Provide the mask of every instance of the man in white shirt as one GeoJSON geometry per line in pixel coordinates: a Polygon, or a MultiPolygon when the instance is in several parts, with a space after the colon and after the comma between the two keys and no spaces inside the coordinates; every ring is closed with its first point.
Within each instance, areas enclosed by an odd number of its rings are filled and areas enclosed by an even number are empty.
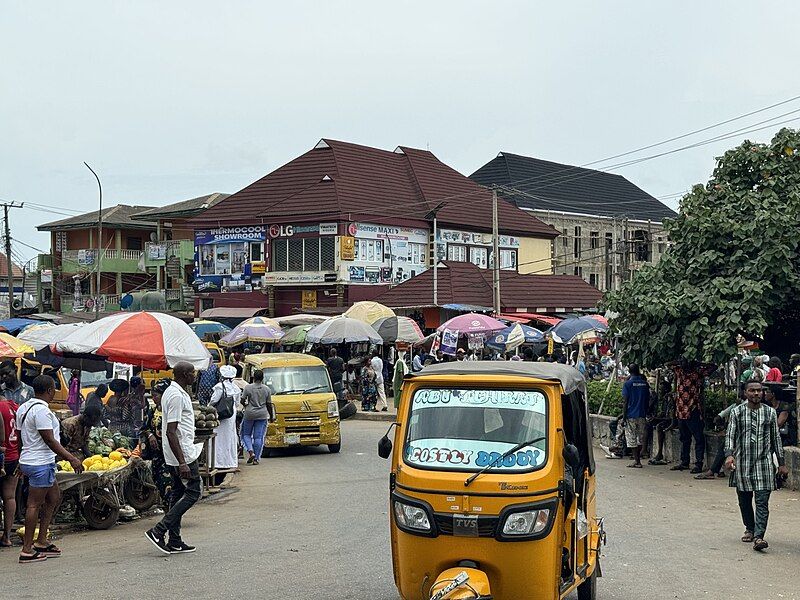
{"type": "Polygon", "coordinates": [[[21,446],[18,470],[28,478],[29,492],[25,517],[25,531],[19,560],[21,564],[43,561],[50,557],[59,557],[62,551],[47,540],[47,534],[53,515],[61,500],[60,491],[55,477],[56,469],[55,461],[56,455],[69,462],[77,474],[84,470],[80,460],[68,452],[59,442],[60,434],[59,422],[48,406],[55,396],[55,383],[52,377],[45,375],[38,375],[33,382],[34,397],[18,408],[15,421],[21,446]],[[35,542],[33,538],[38,524],[39,534],[35,542]]]}
{"type": "Polygon", "coordinates": [[[164,459],[171,472],[172,488],[169,510],[158,524],[146,532],[146,537],[164,554],[174,554],[194,552],[196,548],[183,542],[181,535],[181,518],[201,497],[201,480],[197,461],[203,445],[194,444],[195,428],[194,412],[190,396],[185,390],[191,387],[195,378],[194,366],[186,362],[179,362],[174,369],[175,379],[162,395],[162,435],[164,459]]]}
{"type": "Polygon", "coordinates": [[[388,408],[383,372],[383,361],[380,356],[380,351],[376,349],[371,360],[371,366],[376,374],[376,384],[378,395],[378,405],[382,406],[381,411],[383,412],[387,412],[388,408]]]}

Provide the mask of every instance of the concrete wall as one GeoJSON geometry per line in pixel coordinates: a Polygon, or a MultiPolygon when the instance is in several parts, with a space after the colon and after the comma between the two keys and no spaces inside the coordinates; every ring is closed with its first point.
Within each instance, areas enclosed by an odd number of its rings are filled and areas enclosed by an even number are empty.
{"type": "MultiPolygon", "coordinates": [[[[800,489],[800,448],[787,446],[784,450],[786,459],[786,464],[789,468],[789,477],[787,481],[787,486],[794,490],[800,489]]],[[[599,415],[591,415],[592,436],[597,444],[608,446],[612,444],[608,424],[616,418],[599,415]]],[[[664,451],[665,459],[675,465],[679,460],[681,448],[678,431],[669,431],[665,440],[664,451]]],[[[718,447],[724,443],[724,436],[711,432],[706,432],[706,457],[705,466],[708,467],[714,460],[718,447]]],[[[595,455],[597,460],[603,460],[601,451],[595,455]]],[[[694,448],[692,447],[691,463],[694,461],[694,448]]],[[[652,447],[653,454],[656,448],[652,447]]]]}
{"type": "Polygon", "coordinates": [[[520,238],[520,244],[518,252],[518,272],[522,274],[552,274],[552,241],[548,239],[534,238],[520,238]]]}

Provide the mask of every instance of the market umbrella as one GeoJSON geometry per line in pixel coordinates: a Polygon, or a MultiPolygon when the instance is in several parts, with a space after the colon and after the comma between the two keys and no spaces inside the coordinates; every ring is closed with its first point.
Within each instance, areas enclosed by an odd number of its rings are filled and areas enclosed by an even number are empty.
{"type": "Polygon", "coordinates": [[[23,341],[37,351],[45,349],[68,336],[78,329],[84,326],[84,323],[76,323],[57,325],[49,324],[44,324],[32,326],[27,328],[18,335],[17,339],[23,341]]]}
{"type": "Polygon", "coordinates": [[[507,327],[504,323],[487,315],[476,313],[469,313],[457,316],[440,325],[437,331],[442,332],[446,330],[455,331],[460,335],[475,334],[485,334],[494,333],[502,330],[507,327]]]}
{"type": "Polygon", "coordinates": [[[189,326],[200,339],[204,339],[207,335],[225,335],[231,331],[231,328],[219,322],[208,320],[200,320],[189,323],[189,326]]]}
{"type": "Polygon", "coordinates": [[[395,316],[394,311],[380,303],[372,301],[362,301],[354,303],[342,316],[355,319],[371,325],[381,318],[395,316]]]}
{"type": "Polygon", "coordinates": [[[371,325],[378,333],[385,342],[390,343],[402,342],[415,343],[420,342],[424,336],[419,326],[413,319],[403,316],[383,317],[371,325]]]}
{"type": "Polygon", "coordinates": [[[273,319],[266,317],[254,317],[244,321],[238,325],[230,332],[220,339],[219,343],[224,346],[231,347],[239,345],[247,342],[268,343],[273,343],[279,341],[284,335],[280,325],[273,319]]]}
{"type": "Polygon", "coordinates": [[[608,320],[605,316],[597,314],[590,314],[592,315],[587,315],[588,317],[593,319],[599,322],[601,325],[608,326],[608,320]]]}
{"type": "Polygon", "coordinates": [[[282,326],[280,327],[292,327],[304,325],[316,325],[323,322],[329,318],[321,315],[303,314],[297,314],[280,317],[276,317],[274,320],[282,326]]]}
{"type": "Polygon", "coordinates": [[[35,351],[32,347],[23,341],[5,332],[0,332],[0,358],[9,358],[20,357],[26,354],[31,354],[35,351]]]}
{"type": "Polygon", "coordinates": [[[565,319],[548,330],[553,336],[554,340],[561,343],[569,344],[574,343],[580,339],[585,339],[588,337],[596,337],[599,332],[607,331],[608,326],[589,316],[583,316],[581,317],[574,317],[565,319]],[[587,334],[584,332],[592,332],[587,334]]]}
{"type": "Polygon", "coordinates": [[[383,344],[383,340],[373,327],[359,320],[342,315],[328,320],[314,327],[307,332],[306,339],[308,343],[331,344],[367,342],[378,345],[383,344]]]}
{"type": "Polygon", "coordinates": [[[11,318],[0,321],[0,331],[8,332],[13,335],[17,335],[21,331],[30,326],[41,324],[43,321],[24,318],[11,318]]]}
{"type": "Polygon", "coordinates": [[[487,340],[486,345],[494,349],[506,352],[513,350],[522,344],[542,342],[544,339],[544,334],[539,330],[529,326],[517,323],[497,333],[487,340]]]}
{"type": "Polygon", "coordinates": [[[211,356],[200,340],[184,321],[164,313],[138,312],[126,312],[115,314],[84,325],[53,345],[52,350],[67,357],[91,355],[95,357],[101,357],[110,362],[119,362],[156,370],[173,368],[178,362],[190,362],[198,371],[208,368],[211,356]]]}
{"type": "Polygon", "coordinates": [[[304,345],[306,342],[306,337],[309,330],[316,326],[314,325],[308,324],[306,325],[299,325],[288,329],[280,341],[280,344],[284,346],[295,345],[304,345]]]}

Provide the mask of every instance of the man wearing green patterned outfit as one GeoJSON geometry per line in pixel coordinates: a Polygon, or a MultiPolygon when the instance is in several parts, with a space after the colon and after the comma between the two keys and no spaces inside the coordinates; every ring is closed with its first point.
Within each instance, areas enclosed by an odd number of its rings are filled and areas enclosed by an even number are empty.
{"type": "Polygon", "coordinates": [[[784,455],[775,410],[763,403],[763,388],[759,381],[749,381],[744,389],[747,402],[736,407],[731,412],[725,441],[726,467],[731,470],[730,487],[736,487],[740,510],[746,530],[742,542],[753,542],[753,549],[761,551],[769,546],[764,539],[769,515],[769,500],[771,491],[775,489],[775,469],[773,461],[773,454],[777,456],[779,466],[778,473],[789,474],[784,464],[784,455]],[[755,499],[755,514],[752,506],[755,499]]]}

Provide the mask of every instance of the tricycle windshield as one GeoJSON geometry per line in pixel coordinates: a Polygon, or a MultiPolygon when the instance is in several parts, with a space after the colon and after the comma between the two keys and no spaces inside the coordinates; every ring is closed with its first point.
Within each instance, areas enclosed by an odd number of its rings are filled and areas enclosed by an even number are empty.
{"type": "Polygon", "coordinates": [[[532,471],[543,466],[547,459],[547,401],[543,392],[537,390],[469,388],[423,388],[415,391],[411,401],[409,422],[404,450],[404,461],[411,466],[426,469],[441,469],[457,471],[476,471],[498,460],[492,470],[503,473],[532,471]],[[517,445],[538,438],[544,438],[520,449],[500,462],[499,456],[517,445]]]}

